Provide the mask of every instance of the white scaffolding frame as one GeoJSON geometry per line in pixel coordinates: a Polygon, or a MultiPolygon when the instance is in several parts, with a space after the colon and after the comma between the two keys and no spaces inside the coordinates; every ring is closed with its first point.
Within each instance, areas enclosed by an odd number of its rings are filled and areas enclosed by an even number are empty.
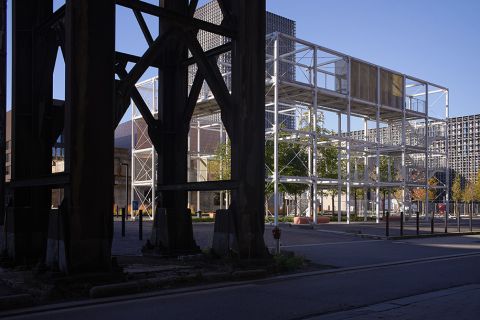
{"type": "MultiPolygon", "coordinates": [[[[436,199],[428,199],[429,179],[441,171],[446,179],[433,188],[443,190],[448,213],[449,179],[447,157],[448,146],[446,125],[449,116],[448,89],[430,82],[396,72],[327,48],[282,33],[275,33],[267,36],[267,46],[273,47],[273,55],[267,56],[267,63],[273,63],[273,74],[267,74],[266,106],[274,111],[273,130],[266,130],[266,139],[274,139],[274,167],[266,179],[274,185],[274,209],[275,223],[278,223],[279,201],[279,183],[298,183],[308,185],[310,190],[311,208],[307,213],[312,214],[314,224],[317,220],[317,190],[338,187],[338,221],[341,222],[341,194],[345,195],[346,222],[350,223],[351,209],[351,188],[375,189],[375,219],[378,224],[380,217],[380,188],[402,189],[401,210],[406,213],[411,209],[411,191],[423,187],[427,203],[436,199]],[[303,177],[293,177],[282,175],[282,169],[278,162],[278,150],[279,136],[285,141],[303,144],[308,143],[309,158],[308,162],[309,174],[303,177]],[[363,99],[352,94],[352,62],[375,69],[376,75],[376,97],[372,99],[363,99]],[[337,145],[338,155],[337,179],[321,177],[316,171],[318,148],[325,138],[333,145],[337,145]],[[300,130],[284,130],[278,121],[279,107],[286,105],[308,111],[310,124],[300,130]],[[391,105],[382,101],[385,75],[401,78],[401,105],[391,105]],[[338,118],[337,130],[329,135],[317,132],[317,118],[325,112],[336,113],[338,118]],[[295,67],[295,79],[279,73],[280,65],[287,63],[295,67]],[[382,157],[388,157],[388,181],[381,181],[380,162],[382,157]],[[363,129],[352,131],[350,122],[353,117],[364,120],[363,129]],[[364,175],[360,179],[357,167],[358,160],[364,158],[364,175]],[[398,174],[392,178],[391,161],[397,159],[398,174]],[[368,121],[376,123],[374,129],[368,129],[368,121]],[[355,163],[353,176],[351,171],[352,159],[355,163]],[[280,49],[293,47],[290,53],[280,49]],[[343,64],[344,71],[338,69],[339,62],[343,64]],[[445,97],[445,104],[439,106],[442,97],[445,97]],[[308,138],[298,140],[299,136],[308,138]],[[343,173],[342,162],[346,168],[343,173]]],[[[366,220],[367,204],[363,206],[366,220]]],[[[364,201],[367,202],[367,193],[364,191],[364,201]]]]}
{"type": "MultiPolygon", "coordinates": [[[[132,100],[131,102],[132,108],[132,127],[131,144],[132,148],[131,159],[131,206],[133,210],[133,201],[137,201],[139,208],[152,219],[155,211],[157,155],[149,137],[146,124],[132,100]]],[[[198,109],[191,120],[190,129],[196,133],[195,142],[188,138],[188,160],[186,164],[188,168],[188,182],[208,181],[208,173],[198,169],[210,159],[216,156],[211,152],[204,152],[201,148],[202,135],[206,132],[213,132],[218,133],[218,142],[225,142],[228,137],[218,114],[218,110],[212,109],[211,101],[212,97],[206,86],[202,91],[200,102],[203,108],[198,109]],[[192,161],[196,164],[191,168],[192,161]]],[[[136,84],[136,88],[142,96],[154,118],[158,118],[158,109],[156,105],[158,90],[158,77],[154,77],[136,84]]],[[[193,201],[192,192],[188,192],[188,204],[194,206],[196,211],[201,210],[200,203],[200,193],[198,190],[193,201]]],[[[226,191],[220,191],[220,209],[228,205],[228,196],[225,202],[223,196],[226,191]]],[[[132,209],[131,218],[135,217],[132,209]]]]}

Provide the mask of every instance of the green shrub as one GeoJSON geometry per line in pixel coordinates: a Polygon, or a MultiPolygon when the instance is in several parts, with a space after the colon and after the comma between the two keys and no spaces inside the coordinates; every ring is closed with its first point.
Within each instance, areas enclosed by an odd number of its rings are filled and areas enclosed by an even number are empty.
{"type": "MultiPolygon", "coordinates": [[[[279,222],[282,223],[292,223],[294,218],[293,216],[279,216],[279,222]]],[[[274,217],[268,216],[265,220],[266,223],[273,223],[274,221],[274,217]]]]}
{"type": "MultiPolygon", "coordinates": [[[[359,216],[352,214],[350,216],[350,221],[355,222],[362,222],[364,221],[364,217],[363,216],[359,216]]],[[[338,220],[338,216],[335,214],[330,216],[330,221],[333,222],[337,222],[338,220]]],[[[342,213],[341,220],[342,222],[346,222],[347,220],[347,216],[343,214],[342,213]]],[[[377,219],[374,217],[367,217],[367,221],[374,221],[377,219]]]]}

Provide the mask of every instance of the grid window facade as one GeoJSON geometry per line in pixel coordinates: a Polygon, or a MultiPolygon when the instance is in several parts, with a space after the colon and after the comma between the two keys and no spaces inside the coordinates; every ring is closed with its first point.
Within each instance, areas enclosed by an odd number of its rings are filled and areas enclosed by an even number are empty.
{"type": "Polygon", "coordinates": [[[479,171],[480,163],[480,114],[473,115],[451,118],[449,119],[448,126],[449,152],[449,162],[452,170],[452,174],[458,175],[466,182],[475,182],[479,171]]]}
{"type": "MultiPolygon", "coordinates": [[[[266,34],[278,32],[296,37],[296,22],[270,12],[266,12],[266,34]]],[[[223,17],[218,1],[214,0],[198,8],[195,13],[195,18],[215,24],[221,24],[223,17]]],[[[208,50],[223,44],[229,42],[228,38],[208,32],[200,30],[197,37],[203,49],[208,50]]],[[[228,88],[231,88],[230,64],[231,58],[230,52],[218,56],[219,67],[228,88]]],[[[295,68],[292,64],[286,63],[280,63],[279,73],[282,73],[282,79],[295,80],[295,68]]],[[[290,115],[279,114],[279,122],[283,124],[286,128],[294,129],[296,124],[295,117],[290,115]]],[[[280,54],[294,51],[294,42],[286,41],[279,49],[280,54]]],[[[266,112],[265,127],[269,128],[273,122],[273,114],[266,112]]],[[[192,66],[189,71],[189,83],[192,85],[196,71],[196,66],[192,66]]],[[[266,74],[273,74],[273,63],[268,63],[266,67],[266,74]]],[[[273,55],[273,46],[267,46],[266,51],[266,55],[273,55]]],[[[208,96],[209,92],[208,88],[205,89],[204,96],[208,96]]],[[[295,57],[291,56],[292,62],[295,57]]]]}

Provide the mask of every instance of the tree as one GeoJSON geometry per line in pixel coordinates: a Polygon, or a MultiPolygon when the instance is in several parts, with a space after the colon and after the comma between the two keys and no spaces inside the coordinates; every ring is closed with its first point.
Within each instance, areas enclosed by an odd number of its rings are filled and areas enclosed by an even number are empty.
{"type": "Polygon", "coordinates": [[[461,201],[463,198],[463,192],[461,184],[460,176],[457,175],[454,180],[452,187],[452,199],[453,199],[455,203],[454,210],[456,215],[458,215],[458,201],[461,201]]]}
{"type": "MultiPolygon", "coordinates": [[[[390,156],[384,156],[380,157],[380,164],[379,168],[380,176],[380,181],[383,182],[391,182],[397,174],[397,170],[396,169],[393,165],[393,158],[390,156]],[[389,169],[390,166],[390,171],[389,169]]],[[[385,209],[386,208],[385,204],[386,200],[386,193],[390,191],[390,192],[394,193],[396,190],[396,188],[388,187],[380,187],[380,191],[383,196],[382,198],[383,204],[383,208],[385,209]]]]}
{"type": "MultiPolygon", "coordinates": [[[[207,162],[208,180],[231,180],[231,149],[229,143],[220,143],[217,147],[213,158],[207,162]]],[[[226,191],[225,197],[226,196],[228,200],[230,196],[230,191],[226,191]]],[[[224,197],[221,192],[219,196],[224,197]]],[[[226,201],[229,203],[229,200],[226,201]]]]}
{"type": "MultiPolygon", "coordinates": [[[[281,174],[285,176],[308,176],[308,169],[306,165],[308,162],[308,155],[300,144],[289,142],[279,142],[278,147],[278,161],[281,174]]],[[[231,155],[230,146],[227,142],[226,144],[219,144],[215,152],[215,156],[208,163],[209,180],[229,180],[231,176],[231,155]]],[[[285,193],[290,194],[295,196],[295,208],[297,208],[297,196],[303,193],[308,187],[308,185],[293,183],[281,183],[279,186],[279,191],[285,193]]],[[[265,147],[265,161],[267,166],[273,169],[273,164],[274,146],[272,140],[267,140],[265,147]]],[[[273,184],[265,184],[265,195],[273,193],[273,184]]],[[[281,137],[286,137],[287,133],[281,133],[281,137]]]]}
{"type": "MultiPolygon", "coordinates": [[[[429,185],[428,192],[428,197],[429,201],[434,200],[436,195],[436,191],[433,187],[437,186],[438,182],[437,182],[436,178],[433,177],[428,180],[428,187],[429,185]]],[[[423,188],[417,188],[412,190],[412,199],[424,202],[426,201],[426,190],[423,188]]]]}
{"type": "MultiPolygon", "coordinates": [[[[475,180],[474,187],[474,199],[472,199],[476,202],[480,201],[480,170],[477,175],[476,182],[475,180]]],[[[478,210],[478,205],[477,208],[478,210]]],[[[478,211],[477,212],[478,214],[478,211]]]]}
{"type": "Polygon", "coordinates": [[[226,143],[222,143],[218,145],[213,159],[208,162],[208,167],[209,179],[214,180],[227,180],[231,179],[231,153],[230,146],[226,143]]]}
{"type": "MultiPolygon", "coordinates": [[[[321,143],[317,150],[318,150],[317,167],[317,173],[320,178],[338,179],[338,151],[337,147],[328,142],[328,139],[322,137],[320,140],[321,143]]],[[[332,204],[332,215],[335,210],[334,198],[338,193],[338,189],[334,187],[328,191],[331,196],[332,204]]],[[[333,134],[332,133],[323,128],[323,133],[329,134],[327,133],[333,134]]]]}
{"type": "MultiPolygon", "coordinates": [[[[324,136],[327,135],[336,135],[335,131],[324,128],[324,117],[317,117],[317,123],[313,124],[310,113],[306,112],[301,115],[299,122],[299,130],[310,131],[315,127],[315,130],[317,134],[317,166],[316,164],[317,177],[331,179],[338,179],[338,154],[339,152],[337,146],[331,143],[329,139],[324,136]]],[[[332,196],[332,214],[335,210],[334,198],[338,193],[338,187],[332,187],[326,192],[332,196]]],[[[320,189],[320,193],[323,200],[323,189],[320,189]]],[[[343,160],[341,163],[342,168],[346,166],[343,160]]]]}
{"type": "MultiPolygon", "coordinates": [[[[279,141],[278,146],[278,166],[282,176],[290,176],[295,177],[304,176],[308,176],[308,168],[306,164],[308,163],[308,155],[302,145],[293,141],[289,142],[285,142],[279,141]]],[[[279,186],[279,191],[287,194],[294,195],[295,199],[295,215],[299,214],[298,209],[298,196],[308,189],[308,185],[295,183],[281,183],[279,186]]],[[[274,144],[272,140],[267,140],[265,147],[265,161],[267,166],[273,170],[274,164],[274,144]]],[[[273,193],[273,185],[267,183],[265,193],[269,194],[273,193]]],[[[281,137],[287,137],[287,133],[281,133],[281,137]]]]}
{"type": "Polygon", "coordinates": [[[363,198],[364,194],[364,192],[363,188],[353,188],[354,200],[354,211],[355,215],[358,215],[357,203],[357,199],[359,198],[363,198]]]}
{"type": "MultiPolygon", "coordinates": [[[[417,188],[412,190],[412,198],[415,200],[421,201],[424,205],[425,214],[427,215],[428,213],[428,203],[426,203],[427,198],[426,200],[427,191],[423,188],[417,188]]],[[[428,181],[428,197],[429,201],[431,201],[435,199],[436,195],[436,190],[434,187],[438,185],[438,181],[435,177],[431,177],[428,181]]]]}
{"type": "Polygon", "coordinates": [[[463,201],[468,205],[464,207],[464,214],[468,212],[466,212],[466,207],[473,201],[475,197],[475,193],[474,184],[469,182],[465,188],[463,195],[463,201]]]}

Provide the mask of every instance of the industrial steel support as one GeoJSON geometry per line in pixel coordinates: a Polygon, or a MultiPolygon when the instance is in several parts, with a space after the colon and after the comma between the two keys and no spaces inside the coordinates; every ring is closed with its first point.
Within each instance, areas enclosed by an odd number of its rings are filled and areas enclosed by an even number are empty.
{"type": "Polygon", "coordinates": [[[65,171],[70,174],[70,180],[65,191],[67,233],[64,238],[69,271],[109,270],[111,266],[111,245],[113,230],[113,188],[114,184],[113,173],[114,130],[114,97],[115,27],[115,0],[96,1],[92,0],[67,0],[66,6],[65,27],[66,103],[65,126],[65,171]]]}
{"type": "MultiPolygon", "coordinates": [[[[0,0],[0,177],[5,177],[5,165],[6,161],[5,157],[6,143],[6,74],[7,52],[7,40],[6,36],[7,30],[7,0],[0,0]]],[[[0,225],[4,225],[5,217],[5,179],[0,179],[0,225]]]]}
{"type": "MultiPolygon", "coordinates": [[[[52,99],[52,81],[57,45],[56,37],[54,31],[37,28],[52,15],[52,1],[44,0],[37,0],[26,3],[15,1],[13,5],[13,39],[12,120],[12,163],[12,181],[17,181],[50,175],[52,154],[51,148],[55,140],[52,137],[54,110],[52,99]]],[[[7,221],[6,228],[8,253],[17,262],[28,262],[42,259],[45,255],[48,224],[48,216],[51,204],[50,190],[46,187],[25,186],[13,189],[13,208],[7,209],[7,221]]]]}
{"type": "Polygon", "coordinates": [[[54,12],[52,0],[36,0],[28,2],[14,1],[13,6],[13,57],[12,104],[13,108],[12,133],[12,176],[13,202],[7,212],[6,226],[8,254],[18,263],[41,263],[54,261],[61,270],[68,272],[109,270],[113,220],[113,147],[114,109],[115,1],[71,0],[54,12]],[[62,50],[66,67],[65,102],[52,99],[53,73],[59,46],[62,50]],[[52,174],[52,148],[62,134],[65,152],[65,173],[52,174]],[[60,210],[51,213],[52,188],[63,188],[65,196],[60,210]],[[58,240],[60,250],[54,250],[56,257],[51,259],[50,237],[58,240]],[[54,230],[65,230],[60,234],[50,235],[49,220],[51,225],[62,224],[54,230]]]}
{"type": "Polygon", "coordinates": [[[232,53],[232,99],[233,105],[231,117],[234,121],[230,136],[232,143],[232,179],[239,182],[239,189],[233,190],[231,207],[234,211],[236,223],[236,233],[238,240],[240,257],[261,257],[267,254],[263,236],[264,230],[264,156],[264,137],[265,53],[265,23],[266,17],[265,0],[236,1],[230,0],[229,4],[230,10],[225,10],[235,17],[234,21],[237,25],[237,36],[232,53]]]}
{"type": "MultiPolygon", "coordinates": [[[[166,215],[155,225],[163,232],[156,249],[173,255],[197,250],[193,236],[190,214],[187,210],[187,189],[192,191],[204,189],[201,182],[194,185],[187,182],[187,145],[191,118],[204,80],[208,85],[221,109],[221,117],[232,144],[232,203],[229,209],[233,212],[235,223],[235,234],[238,239],[240,257],[252,257],[265,256],[266,250],[263,239],[264,223],[263,191],[264,183],[264,105],[265,1],[248,1],[218,0],[223,16],[223,23],[219,26],[192,18],[198,1],[164,1],[158,6],[139,1],[116,0],[118,4],[133,10],[149,46],[141,59],[122,54],[117,56],[116,70],[120,80],[117,87],[117,95],[121,112],[130,96],[147,124],[149,137],[158,154],[157,173],[157,194],[153,194],[160,215],[166,215]],[[158,119],[154,118],[133,85],[150,66],[159,67],[158,88],[158,119]],[[205,52],[195,36],[200,29],[228,37],[232,45],[223,45],[205,52]],[[232,81],[230,93],[217,65],[215,57],[226,50],[232,50],[232,81]],[[160,31],[157,40],[153,38],[143,22],[142,12],[160,17],[160,31]],[[196,62],[197,70],[190,92],[187,85],[187,65],[196,62]],[[136,63],[129,73],[124,69],[128,61],[136,63]],[[188,50],[193,57],[188,58],[188,50]]],[[[216,184],[218,190],[225,190],[225,181],[208,182],[208,189],[216,184]]]]}
{"type": "MultiPolygon", "coordinates": [[[[187,32],[194,38],[194,31],[187,31],[181,26],[164,19],[160,19],[160,36],[171,34],[162,51],[164,67],[159,70],[158,95],[158,121],[163,124],[161,128],[156,134],[161,135],[154,147],[158,154],[157,177],[157,184],[159,191],[159,198],[156,204],[157,208],[165,208],[167,226],[163,230],[167,233],[164,238],[168,241],[162,244],[168,252],[173,254],[198,250],[193,237],[190,213],[187,209],[187,190],[160,190],[160,186],[187,183],[187,165],[188,135],[194,104],[189,104],[188,85],[187,77],[188,69],[183,63],[188,57],[187,44],[182,40],[187,32]]],[[[189,16],[189,1],[164,1],[164,8],[183,16],[189,16]]],[[[193,92],[195,96],[195,102],[199,94],[193,92]]]]}

